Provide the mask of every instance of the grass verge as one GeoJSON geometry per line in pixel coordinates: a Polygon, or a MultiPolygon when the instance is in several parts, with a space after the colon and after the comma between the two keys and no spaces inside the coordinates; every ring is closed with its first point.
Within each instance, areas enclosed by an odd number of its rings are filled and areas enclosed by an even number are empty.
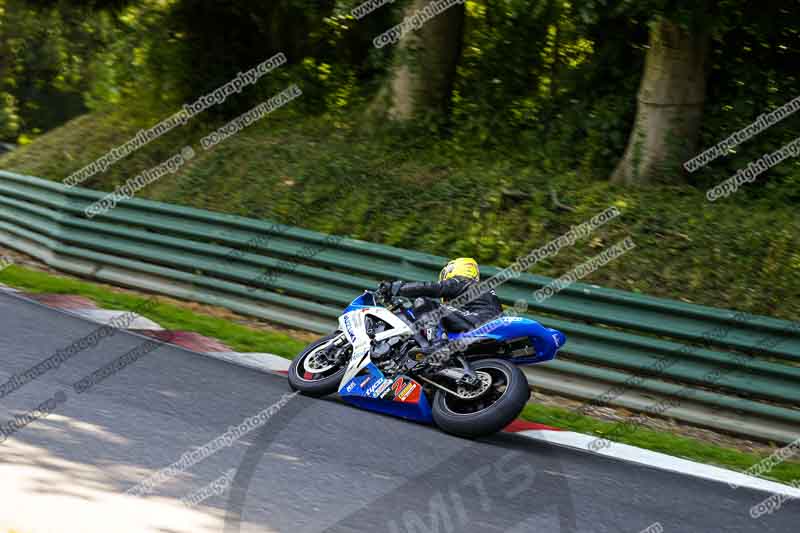
{"type": "MultiPolygon", "coordinates": [[[[142,314],[166,328],[192,331],[221,340],[235,350],[245,352],[269,352],[291,359],[308,343],[283,333],[263,331],[235,324],[227,320],[200,313],[165,302],[156,296],[158,304],[142,314]]],[[[615,441],[703,463],[715,465],[742,472],[765,458],[766,454],[747,453],[666,432],[639,428],[631,433],[615,436],[615,441]]],[[[99,307],[122,310],[138,309],[146,302],[147,298],[110,290],[97,284],[41,272],[14,265],[0,271],[0,282],[33,293],[51,293],[79,295],[92,299],[99,307]]],[[[521,415],[528,420],[599,437],[608,434],[616,428],[617,423],[602,421],[558,407],[529,404],[521,415]]],[[[785,483],[800,479],[800,463],[787,461],[778,465],[762,477],[785,483]]]]}

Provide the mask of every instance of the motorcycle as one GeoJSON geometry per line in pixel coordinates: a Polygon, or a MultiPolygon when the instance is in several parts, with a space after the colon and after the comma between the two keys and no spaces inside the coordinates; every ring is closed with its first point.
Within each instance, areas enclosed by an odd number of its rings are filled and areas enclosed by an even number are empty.
{"type": "Polygon", "coordinates": [[[347,307],[339,318],[336,331],[312,343],[294,358],[289,369],[288,378],[291,388],[307,395],[319,397],[337,392],[344,401],[361,408],[427,424],[434,424],[447,433],[469,438],[485,436],[500,431],[517,418],[530,397],[529,386],[519,366],[541,363],[554,359],[557,352],[566,342],[565,334],[523,317],[501,316],[467,332],[446,332],[435,313],[442,308],[432,300],[421,298],[414,300],[390,295],[383,285],[377,291],[367,290],[347,307]]]}

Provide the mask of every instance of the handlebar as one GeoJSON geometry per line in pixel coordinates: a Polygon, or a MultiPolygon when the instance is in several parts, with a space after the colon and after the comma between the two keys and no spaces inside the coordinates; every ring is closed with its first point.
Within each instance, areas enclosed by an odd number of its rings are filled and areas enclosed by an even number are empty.
{"type": "Polygon", "coordinates": [[[387,284],[381,283],[375,291],[365,291],[373,295],[375,302],[386,307],[388,309],[393,311],[402,304],[398,301],[398,297],[393,297],[387,289],[387,284]]]}
{"type": "Polygon", "coordinates": [[[379,287],[373,291],[368,290],[365,292],[372,294],[373,298],[377,304],[382,305],[387,307],[393,303],[391,296],[384,291],[382,286],[379,287]]]}

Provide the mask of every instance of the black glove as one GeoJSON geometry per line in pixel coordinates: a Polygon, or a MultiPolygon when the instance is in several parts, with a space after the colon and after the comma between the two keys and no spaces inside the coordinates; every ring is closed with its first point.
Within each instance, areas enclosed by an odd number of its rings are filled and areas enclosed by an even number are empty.
{"type": "Polygon", "coordinates": [[[391,293],[392,283],[387,281],[381,281],[376,292],[377,296],[382,300],[389,300],[391,297],[391,293]]]}
{"type": "Polygon", "coordinates": [[[377,292],[383,300],[389,300],[397,295],[403,284],[403,281],[396,281],[392,282],[386,281],[382,281],[379,285],[377,292]]]}
{"type": "Polygon", "coordinates": [[[398,295],[404,284],[404,282],[402,281],[394,281],[391,284],[390,292],[391,290],[391,296],[394,297],[398,295]]]}

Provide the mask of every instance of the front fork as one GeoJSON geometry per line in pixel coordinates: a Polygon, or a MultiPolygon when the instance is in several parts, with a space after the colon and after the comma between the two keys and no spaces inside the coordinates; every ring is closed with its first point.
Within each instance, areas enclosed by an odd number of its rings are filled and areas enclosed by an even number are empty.
{"type": "Polygon", "coordinates": [[[344,333],[341,333],[333,339],[326,347],[321,350],[321,353],[329,363],[337,363],[341,357],[341,350],[349,343],[344,333]]]}

